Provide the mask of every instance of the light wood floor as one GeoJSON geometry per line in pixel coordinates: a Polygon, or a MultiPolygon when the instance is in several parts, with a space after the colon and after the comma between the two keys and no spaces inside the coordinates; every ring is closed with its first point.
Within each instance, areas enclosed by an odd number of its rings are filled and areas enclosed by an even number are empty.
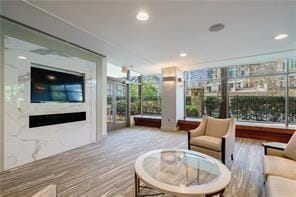
{"type": "MultiPolygon", "coordinates": [[[[140,155],[150,150],[162,148],[187,148],[186,142],[187,138],[185,133],[164,132],[157,129],[142,127],[133,127],[110,132],[109,135],[97,143],[92,144],[60,154],[7,171],[0,173],[0,196],[29,196],[51,183],[58,185],[58,196],[95,196],[132,197],[134,193],[134,177],[133,165],[136,158],[140,155]]],[[[263,151],[261,145],[262,141],[239,138],[236,142],[236,147],[235,160],[227,164],[232,174],[232,180],[225,193],[226,197],[234,196],[249,197],[263,196],[262,157],[263,151]]]]}

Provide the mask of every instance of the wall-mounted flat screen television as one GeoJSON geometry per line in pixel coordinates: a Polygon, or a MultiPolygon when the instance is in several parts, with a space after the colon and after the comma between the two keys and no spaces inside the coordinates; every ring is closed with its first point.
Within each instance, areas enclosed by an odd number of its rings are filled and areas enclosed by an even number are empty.
{"type": "Polygon", "coordinates": [[[84,102],[85,98],[84,83],[85,85],[84,74],[82,73],[78,73],[70,71],[56,69],[54,68],[48,67],[32,64],[31,69],[31,103],[57,102],[65,102],[69,103],[76,102],[84,102]]]}

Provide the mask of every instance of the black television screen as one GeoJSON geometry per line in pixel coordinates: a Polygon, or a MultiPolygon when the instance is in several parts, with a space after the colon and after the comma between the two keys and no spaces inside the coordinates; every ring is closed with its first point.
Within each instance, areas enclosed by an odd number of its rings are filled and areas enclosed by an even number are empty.
{"type": "Polygon", "coordinates": [[[31,103],[54,102],[84,102],[84,74],[75,72],[65,71],[54,69],[48,69],[37,67],[31,66],[31,103]]]}

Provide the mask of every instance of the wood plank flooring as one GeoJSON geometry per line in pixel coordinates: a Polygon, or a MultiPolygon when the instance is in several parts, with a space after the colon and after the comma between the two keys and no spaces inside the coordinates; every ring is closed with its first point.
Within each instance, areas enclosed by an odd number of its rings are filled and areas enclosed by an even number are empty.
{"type": "MultiPolygon", "coordinates": [[[[163,132],[156,128],[140,127],[132,127],[110,132],[108,136],[104,138],[99,142],[82,147],[41,160],[7,171],[0,173],[0,196],[30,196],[46,186],[50,184],[57,184],[58,188],[58,196],[67,197],[85,196],[90,197],[102,196],[123,197],[132,197],[134,194],[134,174],[133,165],[136,158],[142,154],[151,150],[162,148],[186,148],[187,137],[185,133],[181,132],[163,132]]],[[[225,193],[226,197],[238,196],[239,197],[259,197],[263,196],[262,156],[263,152],[261,145],[262,141],[249,139],[238,138],[236,141],[236,150],[234,163],[230,161],[227,165],[231,171],[232,175],[232,180],[225,193]]]]}

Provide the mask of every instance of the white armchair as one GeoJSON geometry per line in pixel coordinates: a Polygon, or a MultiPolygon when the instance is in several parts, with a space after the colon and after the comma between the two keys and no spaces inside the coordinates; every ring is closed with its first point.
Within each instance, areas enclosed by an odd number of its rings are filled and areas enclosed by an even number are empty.
{"type": "Polygon", "coordinates": [[[225,164],[225,161],[230,158],[233,160],[234,151],[235,143],[235,122],[234,118],[228,119],[217,119],[205,116],[204,116],[199,126],[195,129],[188,132],[188,149],[206,154],[214,157],[220,160],[225,164]]]}

